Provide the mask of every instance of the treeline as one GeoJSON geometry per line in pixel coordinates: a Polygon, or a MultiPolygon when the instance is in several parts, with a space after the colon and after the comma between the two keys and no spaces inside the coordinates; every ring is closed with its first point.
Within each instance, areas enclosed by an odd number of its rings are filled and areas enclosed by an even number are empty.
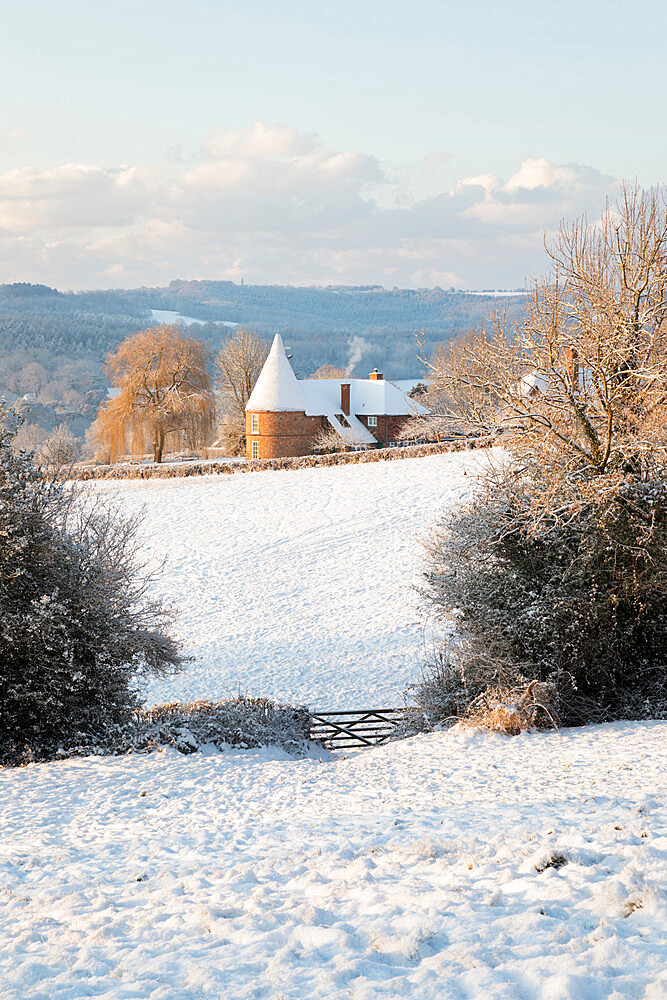
{"type": "MultiPolygon", "coordinates": [[[[299,287],[276,285],[241,285],[226,281],[172,281],[167,288],[149,288],[119,293],[136,303],[144,302],[148,308],[173,309],[204,320],[226,320],[244,324],[271,323],[274,327],[288,327],[295,330],[314,330],[361,334],[373,327],[401,331],[420,329],[438,334],[475,323],[488,314],[497,299],[491,291],[488,295],[473,295],[440,288],[424,289],[385,289],[379,286],[355,286],[299,287]]],[[[503,300],[512,311],[523,296],[517,291],[517,298],[509,297],[503,300]]]]}

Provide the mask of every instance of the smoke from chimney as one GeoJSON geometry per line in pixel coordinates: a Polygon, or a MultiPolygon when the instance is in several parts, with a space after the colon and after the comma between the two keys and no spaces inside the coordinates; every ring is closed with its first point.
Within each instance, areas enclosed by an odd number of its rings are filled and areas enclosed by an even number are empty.
{"type": "Polygon", "coordinates": [[[370,345],[363,337],[357,335],[350,338],[348,345],[348,358],[346,368],[346,374],[351,374],[355,366],[360,363],[363,355],[370,345]]]}

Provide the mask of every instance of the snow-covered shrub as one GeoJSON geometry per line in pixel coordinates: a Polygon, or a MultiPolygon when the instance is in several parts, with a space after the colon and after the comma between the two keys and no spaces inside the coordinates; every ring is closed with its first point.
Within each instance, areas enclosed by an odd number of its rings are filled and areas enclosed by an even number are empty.
{"type": "MultiPolygon", "coordinates": [[[[108,721],[93,731],[81,732],[71,731],[48,756],[62,758],[74,756],[109,755],[152,752],[162,747],[173,747],[185,754],[194,753],[206,746],[221,748],[228,746],[247,748],[261,746],[278,746],[293,753],[302,753],[309,739],[310,713],[305,707],[280,704],[263,698],[240,697],[216,702],[203,701],[157,705],[149,709],[136,709],[122,721],[108,721]]],[[[44,757],[43,751],[26,749],[22,755],[11,758],[10,763],[24,763],[44,757]]]]}
{"type": "Polygon", "coordinates": [[[405,694],[406,700],[419,708],[423,721],[422,729],[430,729],[445,721],[453,721],[458,718],[462,709],[487,686],[481,678],[476,677],[473,683],[462,664],[460,655],[446,647],[436,650],[430,660],[423,666],[419,680],[409,686],[405,694]]]}
{"type": "Polygon", "coordinates": [[[133,726],[126,729],[128,733],[136,732],[162,745],[170,744],[185,752],[191,752],[207,744],[253,747],[264,745],[277,745],[287,749],[297,749],[309,739],[310,713],[304,706],[285,705],[264,698],[240,697],[216,702],[200,701],[184,704],[176,703],[156,706],[136,713],[133,726]]]}
{"type": "Polygon", "coordinates": [[[61,424],[49,434],[38,449],[36,454],[38,461],[49,469],[59,469],[65,466],[68,467],[80,457],[82,452],[82,441],[75,437],[67,425],[61,424]]]}
{"type": "Polygon", "coordinates": [[[139,521],[124,519],[108,501],[95,500],[35,468],[29,457],[11,448],[17,422],[10,411],[0,411],[0,760],[20,758],[27,749],[46,757],[74,733],[93,732],[111,722],[127,719],[139,703],[134,680],[143,672],[161,674],[179,666],[179,652],[169,634],[170,612],[146,593],[152,576],[137,556],[139,521]]]}
{"type": "Polygon", "coordinates": [[[489,687],[520,687],[532,680],[549,683],[556,693],[556,709],[564,724],[667,715],[667,485],[664,480],[645,481],[625,473],[587,478],[553,475],[553,469],[508,469],[486,477],[484,488],[468,507],[450,512],[428,541],[424,596],[438,618],[446,620],[462,639],[456,658],[457,669],[443,672],[434,685],[445,708],[465,690],[469,702],[489,687]]]}

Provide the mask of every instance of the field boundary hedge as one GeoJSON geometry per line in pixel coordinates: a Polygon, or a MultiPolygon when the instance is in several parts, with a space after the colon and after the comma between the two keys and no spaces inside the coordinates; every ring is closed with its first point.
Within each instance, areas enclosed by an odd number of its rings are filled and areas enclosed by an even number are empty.
{"type": "Polygon", "coordinates": [[[138,465],[116,466],[111,465],[69,468],[65,474],[66,478],[83,481],[115,479],[122,480],[180,478],[208,475],[224,475],[272,470],[287,470],[357,464],[381,461],[390,461],[427,456],[444,453],[464,451],[488,446],[488,440],[462,440],[412,446],[306,456],[235,462],[206,463],[202,462],[142,466],[138,465]]]}

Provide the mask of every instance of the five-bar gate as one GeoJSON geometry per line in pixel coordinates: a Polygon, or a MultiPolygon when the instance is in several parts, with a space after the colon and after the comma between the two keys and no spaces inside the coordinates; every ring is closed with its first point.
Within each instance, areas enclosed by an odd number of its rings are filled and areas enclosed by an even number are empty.
{"type": "Polygon", "coordinates": [[[311,723],[310,736],[312,740],[321,742],[329,749],[359,748],[365,746],[376,746],[388,741],[404,717],[406,709],[372,709],[374,710],[320,711],[311,713],[311,723]]]}

